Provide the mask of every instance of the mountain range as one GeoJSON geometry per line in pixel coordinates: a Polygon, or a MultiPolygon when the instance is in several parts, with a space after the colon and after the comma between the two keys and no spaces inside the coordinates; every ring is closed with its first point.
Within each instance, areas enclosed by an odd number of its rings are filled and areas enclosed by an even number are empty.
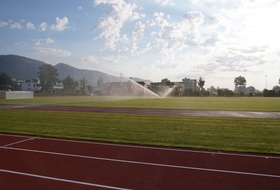
{"type": "MultiPolygon", "coordinates": [[[[0,72],[8,74],[9,76],[18,80],[31,79],[38,78],[38,73],[40,65],[46,64],[45,62],[25,57],[16,55],[0,55],[0,72]]],[[[64,63],[59,63],[53,66],[57,71],[59,75],[59,80],[64,80],[68,75],[75,80],[80,81],[84,76],[86,80],[94,86],[96,85],[98,79],[102,78],[103,82],[115,82],[121,80],[117,77],[98,71],[91,70],[81,69],[76,68],[64,63]]],[[[137,81],[147,81],[142,79],[133,77],[132,80],[137,81]]]]}

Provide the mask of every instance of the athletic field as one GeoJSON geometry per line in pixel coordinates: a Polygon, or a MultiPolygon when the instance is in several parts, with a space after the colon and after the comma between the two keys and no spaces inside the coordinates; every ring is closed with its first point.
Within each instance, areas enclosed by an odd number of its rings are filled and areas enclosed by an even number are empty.
{"type": "Polygon", "coordinates": [[[278,116],[280,111],[280,98],[274,98],[252,97],[232,98],[204,97],[185,97],[158,99],[131,97],[108,97],[96,96],[92,97],[88,96],[80,97],[61,96],[59,97],[39,97],[31,99],[15,100],[0,100],[0,110],[1,118],[5,118],[0,120],[0,132],[7,133],[53,137],[88,140],[162,146],[173,147],[196,148],[202,149],[246,152],[267,153],[280,154],[280,120],[278,116]],[[196,115],[172,114],[175,110],[178,111],[203,113],[207,111],[208,115],[196,115]],[[86,109],[111,108],[111,110],[101,112],[99,111],[81,111],[81,108],[86,109]],[[120,113],[112,111],[112,108],[117,109],[127,109],[120,113]],[[243,112],[249,113],[255,116],[241,117],[243,112]],[[64,106],[71,107],[71,111],[67,110],[58,110],[64,106]],[[53,108],[44,110],[40,109],[44,106],[48,106],[53,108]],[[156,114],[163,110],[168,112],[164,114],[156,114]],[[132,109],[142,110],[142,112],[133,112],[132,109]],[[222,115],[229,112],[235,112],[230,115],[222,115]],[[7,109],[7,105],[11,106],[14,109],[7,109]],[[259,117],[265,115],[267,117],[259,117]]]}
{"type": "Polygon", "coordinates": [[[0,100],[0,189],[132,189],[278,189],[280,184],[280,137],[280,111],[279,98],[218,98],[212,97],[149,99],[133,97],[73,97],[61,96],[59,97],[39,97],[31,99],[17,100],[0,100]]]}

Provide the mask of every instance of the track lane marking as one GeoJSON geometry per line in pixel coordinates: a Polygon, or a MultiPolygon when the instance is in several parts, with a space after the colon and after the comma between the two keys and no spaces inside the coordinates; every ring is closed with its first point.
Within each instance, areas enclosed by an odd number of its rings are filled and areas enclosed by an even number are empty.
{"type": "Polygon", "coordinates": [[[44,179],[57,181],[71,183],[82,185],[88,186],[99,187],[108,189],[123,190],[127,190],[129,189],[117,187],[104,185],[91,183],[79,181],[72,180],[59,178],[52,177],[40,175],[27,173],[15,171],[10,170],[0,169],[0,172],[13,174],[26,176],[39,178],[44,179]]]}
{"type": "MultiPolygon", "coordinates": [[[[78,143],[87,144],[99,145],[121,147],[134,148],[141,149],[160,150],[166,151],[183,152],[197,153],[202,154],[221,155],[230,156],[249,157],[255,158],[274,159],[280,159],[280,156],[260,155],[249,154],[239,153],[235,153],[216,151],[207,151],[195,150],[170,148],[158,147],[152,147],[141,145],[131,145],[121,144],[117,144],[102,142],[97,142],[82,140],[76,140],[62,139],[54,138],[40,137],[35,138],[44,140],[55,141],[78,143]]],[[[13,135],[9,134],[1,134],[5,136],[21,137],[25,137],[27,138],[31,136],[29,136],[13,135]]]]}
{"type": "Polygon", "coordinates": [[[80,155],[71,154],[55,152],[44,151],[28,149],[17,148],[9,147],[4,147],[0,146],[0,148],[4,148],[7,150],[12,150],[29,152],[45,154],[56,155],[61,156],[72,157],[88,159],[98,160],[116,162],[133,164],[142,165],[154,166],[161,167],[175,168],[180,169],[184,169],[202,171],[213,172],[224,173],[233,174],[246,175],[264,177],[276,178],[280,178],[280,175],[267,174],[257,173],[245,172],[228,170],[224,170],[207,168],[192,167],[186,166],[175,165],[165,164],[161,164],[146,162],[135,161],[127,160],[114,159],[110,158],[97,157],[80,155]]]}
{"type": "Polygon", "coordinates": [[[16,141],[16,142],[5,145],[4,146],[4,147],[8,147],[16,144],[21,144],[19,143],[25,142],[30,140],[34,140],[38,138],[39,137],[30,137],[30,138],[19,141],[16,141]]]}
{"type": "Polygon", "coordinates": [[[258,158],[280,159],[280,155],[278,158],[277,156],[261,155],[246,154],[238,153],[231,153],[216,151],[209,151],[191,150],[170,148],[158,147],[152,147],[140,145],[134,145],[118,144],[98,142],[92,142],[80,140],[75,140],[48,138],[43,137],[39,139],[45,140],[56,141],[66,142],[79,143],[80,143],[97,145],[121,147],[134,148],[141,149],[160,150],[167,151],[182,152],[186,152],[204,154],[219,155],[234,156],[247,157],[258,158]]]}

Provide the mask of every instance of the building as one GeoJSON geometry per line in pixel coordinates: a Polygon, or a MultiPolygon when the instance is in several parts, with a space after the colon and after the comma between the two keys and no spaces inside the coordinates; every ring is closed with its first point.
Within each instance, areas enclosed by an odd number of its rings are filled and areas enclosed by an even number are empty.
{"type": "Polygon", "coordinates": [[[182,79],[182,83],[184,84],[184,89],[192,89],[194,93],[196,90],[197,92],[197,80],[195,79],[191,79],[184,77],[186,78],[182,79]]]}
{"type": "MultiPolygon", "coordinates": [[[[18,84],[19,83],[21,87],[21,91],[31,91],[35,92],[36,91],[40,91],[41,89],[41,84],[39,79],[28,79],[26,80],[18,80],[18,84]]],[[[52,86],[52,91],[57,92],[59,92],[64,89],[64,86],[62,82],[59,82],[52,86]]]]}
{"type": "Polygon", "coordinates": [[[23,91],[40,91],[41,89],[40,80],[38,79],[28,79],[26,80],[22,80],[18,81],[20,84],[22,92],[23,91]]]}
{"type": "Polygon", "coordinates": [[[137,81],[139,82],[135,82],[142,86],[148,89],[150,89],[151,83],[147,81],[137,81]]]}
{"type": "Polygon", "coordinates": [[[59,82],[56,83],[56,84],[52,86],[52,90],[56,92],[59,92],[63,90],[64,88],[64,86],[62,82],[57,83],[59,82]]]}

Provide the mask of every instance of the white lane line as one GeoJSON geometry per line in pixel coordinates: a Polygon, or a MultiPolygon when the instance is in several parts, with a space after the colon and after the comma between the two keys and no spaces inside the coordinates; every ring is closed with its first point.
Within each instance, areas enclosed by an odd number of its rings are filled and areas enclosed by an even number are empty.
{"type": "Polygon", "coordinates": [[[39,137],[32,137],[27,139],[26,139],[12,143],[5,145],[3,146],[6,147],[7,147],[17,144],[31,140],[37,139],[39,137]]]}
{"type": "MultiPolygon", "coordinates": [[[[265,177],[276,178],[280,178],[280,175],[265,174],[259,173],[244,172],[227,170],[223,170],[207,168],[192,167],[176,165],[162,164],[153,163],[127,160],[114,159],[110,158],[97,157],[80,155],[71,154],[54,152],[36,150],[26,149],[19,148],[5,147],[6,150],[12,150],[30,152],[45,154],[56,155],[61,156],[72,157],[88,159],[98,160],[114,162],[126,163],[131,164],[146,165],[151,166],[164,167],[182,169],[195,170],[200,171],[215,172],[233,174],[245,175],[256,176],[265,177]]],[[[0,146],[0,148],[4,148],[2,147],[0,146]]]]}
{"type": "Polygon", "coordinates": [[[82,185],[97,187],[105,188],[109,189],[122,190],[126,190],[128,189],[117,187],[104,185],[91,183],[84,182],[72,180],[65,179],[52,177],[40,175],[33,174],[21,172],[14,171],[10,170],[0,169],[0,172],[7,173],[9,173],[13,174],[26,176],[39,178],[44,179],[57,181],[71,183],[82,185]]]}
{"type": "MultiPolygon", "coordinates": [[[[274,159],[280,159],[280,156],[262,155],[247,154],[241,153],[219,152],[221,151],[202,151],[198,150],[182,149],[158,147],[157,147],[138,145],[117,144],[102,142],[98,142],[90,141],[63,139],[53,138],[41,137],[37,137],[38,139],[54,141],[63,142],[68,142],[77,143],[88,144],[99,145],[116,147],[120,147],[133,148],[141,149],[160,150],[166,151],[181,152],[186,152],[203,154],[220,155],[230,156],[247,157],[257,158],[274,159]]],[[[4,136],[8,136],[21,137],[21,135],[17,135],[3,134],[4,136]]],[[[28,136],[22,136],[25,137],[30,137],[28,136]]]]}
{"type": "Polygon", "coordinates": [[[77,140],[62,139],[50,138],[42,137],[39,139],[45,140],[58,141],[65,142],[80,143],[97,145],[121,147],[132,148],[142,149],[159,150],[167,151],[180,152],[186,152],[204,154],[218,155],[233,156],[247,157],[258,158],[263,158],[268,159],[266,158],[273,159],[280,159],[280,156],[261,155],[246,154],[238,153],[232,153],[213,151],[201,151],[197,150],[181,149],[158,147],[153,147],[137,145],[116,144],[110,143],[97,142],[77,140]]]}

